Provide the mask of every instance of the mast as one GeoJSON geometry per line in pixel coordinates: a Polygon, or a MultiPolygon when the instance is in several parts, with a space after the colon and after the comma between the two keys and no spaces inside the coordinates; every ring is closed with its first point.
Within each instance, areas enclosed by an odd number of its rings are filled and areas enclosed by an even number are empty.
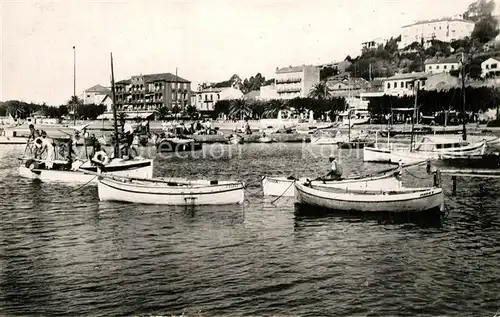
{"type": "Polygon", "coordinates": [[[75,104],[74,105],[74,110],[73,108],[74,114],[74,124],[76,127],[76,118],[77,112],[78,100],[76,97],[76,50],[74,45],[73,47],[74,67],[73,71],[74,71],[73,94],[74,97],[73,100],[75,104]]]}
{"type": "Polygon", "coordinates": [[[119,141],[118,137],[119,137],[118,133],[117,118],[116,103],[115,86],[114,77],[113,62],[113,58],[112,53],[110,53],[111,59],[111,80],[112,96],[113,108],[114,128],[115,136],[114,153],[114,157],[117,158],[119,157],[119,141]]]}
{"type": "Polygon", "coordinates": [[[465,68],[464,53],[462,52],[461,60],[462,64],[461,71],[461,82],[462,90],[461,88],[462,96],[462,105],[463,119],[462,117],[463,122],[462,137],[465,142],[467,140],[466,125],[466,110],[465,89],[465,68]]]}
{"type": "Polygon", "coordinates": [[[414,151],[413,150],[414,132],[414,126],[416,118],[417,105],[418,95],[418,91],[419,79],[417,78],[414,83],[415,92],[414,107],[412,122],[411,132],[410,147],[410,152],[414,151]]]}

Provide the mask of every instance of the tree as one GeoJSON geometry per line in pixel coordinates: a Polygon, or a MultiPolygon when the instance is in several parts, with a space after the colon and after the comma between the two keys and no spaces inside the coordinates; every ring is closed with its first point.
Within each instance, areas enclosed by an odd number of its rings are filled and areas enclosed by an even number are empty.
{"type": "Polygon", "coordinates": [[[499,34],[498,27],[498,21],[494,17],[490,15],[483,18],[476,23],[473,31],[471,35],[472,39],[476,39],[482,44],[486,43],[494,39],[499,34]]]}
{"type": "Polygon", "coordinates": [[[338,75],[339,72],[338,69],[331,67],[326,67],[320,70],[320,80],[323,80],[329,77],[333,76],[338,75]]]}
{"type": "Polygon", "coordinates": [[[325,81],[317,83],[316,83],[310,91],[308,95],[311,98],[322,99],[326,99],[330,97],[330,92],[328,86],[325,81]]]}
{"type": "Polygon", "coordinates": [[[477,22],[487,16],[491,16],[495,8],[495,2],[492,0],[489,1],[485,0],[477,0],[476,2],[472,3],[468,6],[468,8],[463,15],[464,19],[474,21],[472,22],[477,22]]]}
{"type": "Polygon", "coordinates": [[[163,106],[159,109],[158,114],[158,116],[160,120],[166,120],[168,116],[169,112],[167,107],[163,106]]]}
{"type": "Polygon", "coordinates": [[[228,100],[221,100],[217,101],[214,107],[213,118],[215,119],[221,115],[221,114],[225,114],[227,115],[231,106],[230,101],[228,100]]]}
{"type": "Polygon", "coordinates": [[[192,119],[198,117],[198,113],[199,114],[197,107],[193,105],[189,105],[186,110],[187,115],[192,119]]]}
{"type": "Polygon", "coordinates": [[[265,111],[263,112],[263,116],[267,118],[277,118],[280,111],[284,111],[290,109],[290,105],[289,101],[275,100],[270,100],[265,108],[265,111]]]}
{"type": "Polygon", "coordinates": [[[236,119],[236,118],[243,119],[247,116],[251,116],[251,110],[250,108],[243,99],[235,99],[230,101],[230,103],[229,116],[230,116],[236,119]]]}

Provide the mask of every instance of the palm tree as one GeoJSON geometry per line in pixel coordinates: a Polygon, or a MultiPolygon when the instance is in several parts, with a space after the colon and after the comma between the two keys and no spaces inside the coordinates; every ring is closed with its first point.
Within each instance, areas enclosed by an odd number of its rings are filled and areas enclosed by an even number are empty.
{"type": "Polygon", "coordinates": [[[251,114],[251,110],[249,106],[243,99],[236,99],[231,101],[231,103],[229,111],[229,116],[235,118],[237,117],[243,120],[245,116],[250,116],[251,114]]]}
{"type": "Polygon", "coordinates": [[[188,114],[191,119],[193,119],[193,118],[198,116],[198,108],[197,110],[196,106],[190,105],[186,108],[186,113],[188,114]]]}
{"type": "Polygon", "coordinates": [[[268,118],[273,117],[277,117],[280,111],[288,110],[290,107],[288,101],[272,100],[271,100],[267,106],[263,114],[263,116],[268,118]]]}
{"type": "Polygon", "coordinates": [[[326,99],[330,97],[330,91],[325,81],[315,84],[313,87],[310,91],[308,95],[311,98],[320,99],[326,99]]]}

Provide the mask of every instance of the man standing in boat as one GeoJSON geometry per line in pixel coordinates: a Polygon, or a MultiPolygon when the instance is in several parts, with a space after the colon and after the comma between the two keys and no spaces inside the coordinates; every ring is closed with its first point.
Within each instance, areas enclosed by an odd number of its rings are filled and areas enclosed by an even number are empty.
{"type": "Polygon", "coordinates": [[[131,151],[129,151],[134,139],[134,130],[131,124],[128,122],[124,120],[122,122],[123,131],[126,141],[127,146],[126,151],[128,156],[130,152],[131,151]]]}
{"type": "Polygon", "coordinates": [[[327,176],[330,180],[340,180],[342,179],[343,169],[341,165],[338,161],[335,156],[330,156],[329,160],[331,164],[331,169],[327,176]]]}

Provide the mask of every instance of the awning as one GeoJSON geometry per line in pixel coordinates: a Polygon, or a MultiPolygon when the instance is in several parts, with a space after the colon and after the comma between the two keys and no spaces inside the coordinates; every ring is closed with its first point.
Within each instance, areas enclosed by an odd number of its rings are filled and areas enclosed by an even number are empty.
{"type": "Polygon", "coordinates": [[[108,120],[113,119],[113,114],[111,113],[104,113],[100,115],[96,118],[99,120],[110,119],[108,120]]]}

